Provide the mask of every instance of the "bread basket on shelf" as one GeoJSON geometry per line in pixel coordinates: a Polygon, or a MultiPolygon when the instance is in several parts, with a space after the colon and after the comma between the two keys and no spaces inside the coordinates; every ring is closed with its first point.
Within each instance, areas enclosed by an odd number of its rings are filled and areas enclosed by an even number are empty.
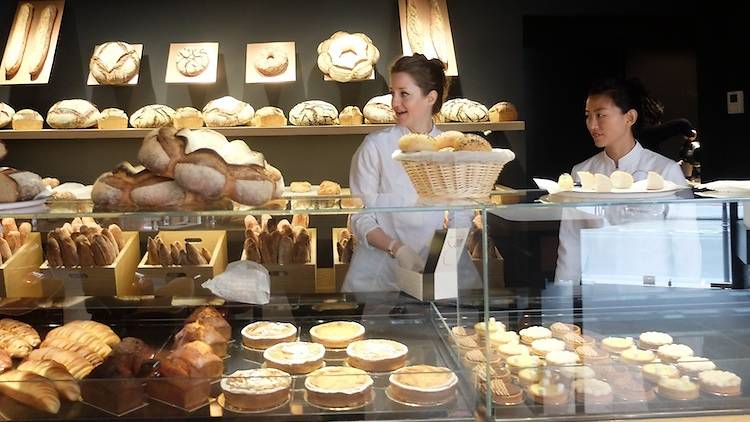
{"type": "Polygon", "coordinates": [[[489,196],[504,166],[515,158],[515,154],[507,149],[493,149],[492,152],[477,152],[467,151],[445,152],[426,152],[404,153],[399,150],[394,152],[393,158],[401,163],[412,182],[418,195],[423,198],[483,198],[489,196]]]}

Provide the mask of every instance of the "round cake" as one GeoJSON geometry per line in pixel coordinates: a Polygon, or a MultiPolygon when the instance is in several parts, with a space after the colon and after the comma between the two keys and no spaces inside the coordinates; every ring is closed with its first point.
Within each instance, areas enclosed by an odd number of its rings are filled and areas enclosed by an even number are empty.
{"type": "Polygon", "coordinates": [[[287,343],[279,343],[265,350],[263,356],[267,367],[276,368],[294,375],[310,373],[324,365],[323,359],[325,354],[325,348],[321,345],[316,343],[300,342],[289,342],[287,343]]]}
{"type": "Polygon", "coordinates": [[[362,325],[355,322],[347,321],[334,321],[313,326],[310,330],[310,335],[313,342],[321,344],[330,349],[342,349],[347,347],[351,342],[362,339],[365,333],[365,329],[362,325]]]}
{"type": "Polygon", "coordinates": [[[230,407],[246,411],[258,411],[276,408],[286,402],[289,398],[292,380],[291,376],[285,372],[272,368],[263,368],[259,369],[238,370],[222,379],[220,384],[223,391],[226,404],[230,407]]]}
{"type": "Polygon", "coordinates": [[[545,378],[542,383],[533,384],[528,387],[528,393],[536,403],[547,405],[562,405],[569,402],[569,394],[567,389],[563,383],[551,382],[547,383],[545,378]]]}
{"type": "Polygon", "coordinates": [[[506,363],[508,367],[512,373],[517,373],[521,370],[528,368],[536,368],[544,365],[540,357],[532,355],[515,355],[507,358],[506,363]]]}
{"type": "Polygon", "coordinates": [[[356,341],[349,344],[346,349],[349,365],[370,372],[387,372],[395,370],[406,365],[406,358],[408,351],[408,347],[401,343],[395,341],[382,339],[370,339],[356,341]]]}
{"type": "Polygon", "coordinates": [[[492,317],[487,321],[479,322],[474,325],[474,329],[480,338],[483,338],[494,333],[499,332],[505,331],[505,326],[503,323],[496,321],[494,317],[492,317]]]}
{"type": "MultiPolygon", "coordinates": [[[[492,393],[492,397],[493,403],[503,405],[516,405],[522,403],[524,398],[523,390],[518,386],[514,384],[506,382],[500,379],[493,379],[490,383],[490,390],[492,393]]],[[[484,384],[481,389],[486,393],[486,384],[484,384]]]]}
{"type": "Polygon", "coordinates": [[[401,368],[388,377],[390,384],[388,388],[389,394],[397,401],[419,405],[427,405],[443,403],[451,399],[455,396],[458,377],[448,368],[425,365],[418,365],[401,368]]]}
{"type": "Polygon", "coordinates": [[[653,351],[649,350],[641,350],[634,347],[622,352],[620,356],[623,363],[634,365],[641,365],[652,362],[656,359],[656,355],[653,351]]]}
{"type": "Polygon", "coordinates": [[[575,351],[579,356],[583,363],[590,364],[604,364],[610,362],[610,357],[608,352],[604,350],[597,347],[588,345],[576,347],[575,351]]]}
{"type": "Polygon", "coordinates": [[[575,365],[579,362],[580,358],[577,353],[569,351],[563,350],[558,350],[547,353],[545,358],[547,365],[554,366],[566,366],[575,365]]]}
{"type": "Polygon", "coordinates": [[[498,347],[498,352],[502,358],[506,359],[511,356],[518,355],[529,355],[529,349],[526,345],[512,343],[508,343],[498,347]]]}
{"type": "Polygon", "coordinates": [[[499,332],[499,331],[493,333],[489,335],[489,339],[491,344],[496,347],[506,344],[515,344],[519,343],[519,337],[517,333],[513,331],[505,331],[499,332]]]}
{"type": "Polygon", "coordinates": [[[244,327],[241,332],[244,345],[250,348],[263,350],[280,343],[294,342],[297,337],[297,328],[293,325],[289,323],[264,321],[257,321],[244,327]]]}
{"type": "Polygon", "coordinates": [[[596,344],[596,340],[592,337],[571,332],[563,336],[563,340],[569,350],[574,351],[579,347],[584,346],[593,346],[596,344]]]}
{"type": "Polygon", "coordinates": [[[333,366],[318,369],[306,376],[305,387],[308,401],[312,404],[323,407],[332,408],[353,408],[365,405],[372,399],[372,392],[373,380],[365,371],[355,368],[333,366]]]}

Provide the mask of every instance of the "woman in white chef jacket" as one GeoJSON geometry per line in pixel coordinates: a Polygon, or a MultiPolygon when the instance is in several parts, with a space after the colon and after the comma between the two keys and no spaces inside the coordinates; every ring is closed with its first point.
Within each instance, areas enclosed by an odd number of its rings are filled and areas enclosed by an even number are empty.
{"type": "MultiPolygon", "coordinates": [[[[592,157],[574,166],[571,174],[576,181],[580,182],[577,173],[581,171],[610,175],[616,170],[625,171],[633,175],[635,181],[645,179],[650,171],[659,173],[663,178],[681,186],[687,186],[687,182],[677,162],[642,147],[636,138],[643,127],[649,110],[644,106],[649,97],[640,82],[636,80],[607,79],[595,83],[589,91],[585,106],[586,126],[594,141],[595,145],[603,150],[592,157]]],[[[581,277],[581,254],[580,229],[587,229],[636,220],[644,216],[633,215],[629,210],[637,209],[648,219],[656,217],[643,207],[629,207],[607,206],[594,218],[585,211],[573,208],[564,208],[562,217],[555,280],[579,281],[581,277]]],[[[678,218],[694,226],[696,221],[689,221],[694,214],[690,209],[680,217],[680,207],[673,207],[671,218],[678,218]]],[[[683,266],[682,270],[695,276],[696,268],[688,269],[683,266]]],[[[669,247],[665,252],[673,255],[681,253],[669,247]]],[[[696,264],[699,272],[699,256],[696,264]]]]}
{"type": "MultiPolygon", "coordinates": [[[[397,150],[400,137],[408,133],[425,133],[434,137],[440,133],[433,121],[433,115],[440,112],[447,86],[447,82],[442,63],[436,59],[429,60],[421,54],[399,58],[390,69],[391,82],[392,106],[396,116],[396,125],[368,135],[353,156],[350,171],[350,185],[352,194],[362,197],[366,208],[416,206],[417,194],[409,178],[400,163],[392,159],[393,152],[397,150]]],[[[397,265],[407,269],[420,272],[424,270],[430,242],[436,230],[444,229],[445,213],[432,211],[428,212],[359,213],[352,216],[352,229],[359,244],[353,256],[342,290],[346,292],[382,292],[399,290],[394,269],[397,265]]],[[[465,252],[459,264],[459,283],[463,286],[478,287],[478,274],[465,252]]],[[[469,227],[472,214],[457,213],[465,227],[469,227]]],[[[458,223],[451,217],[450,224],[458,223]]]]}

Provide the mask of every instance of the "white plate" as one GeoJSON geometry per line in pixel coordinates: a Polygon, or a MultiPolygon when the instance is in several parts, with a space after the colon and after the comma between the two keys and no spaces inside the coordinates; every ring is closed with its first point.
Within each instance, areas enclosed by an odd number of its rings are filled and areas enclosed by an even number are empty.
{"type": "Polygon", "coordinates": [[[40,199],[36,199],[28,201],[24,201],[8,203],[0,203],[0,211],[9,210],[15,210],[29,208],[38,207],[44,205],[48,198],[42,198],[40,199]]]}
{"type": "Polygon", "coordinates": [[[548,196],[566,199],[616,200],[625,199],[642,199],[668,197],[673,195],[678,191],[688,188],[676,184],[670,181],[664,181],[664,188],[660,190],[647,190],[645,180],[634,183],[629,189],[614,189],[610,192],[597,192],[588,190],[584,190],[580,187],[575,187],[570,191],[562,191],[548,196]]]}

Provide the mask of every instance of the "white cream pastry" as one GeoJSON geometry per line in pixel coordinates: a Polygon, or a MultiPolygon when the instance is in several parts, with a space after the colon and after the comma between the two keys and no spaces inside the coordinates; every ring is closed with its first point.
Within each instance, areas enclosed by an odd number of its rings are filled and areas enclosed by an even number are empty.
{"type": "Polygon", "coordinates": [[[532,326],[523,329],[519,331],[519,335],[521,336],[523,341],[529,343],[534,340],[548,338],[552,337],[551,331],[548,328],[540,326],[532,326]]]}
{"type": "Polygon", "coordinates": [[[545,358],[547,365],[563,366],[570,365],[574,365],[578,363],[580,358],[577,353],[565,350],[556,350],[550,352],[546,354],[545,358]]]}
{"type": "Polygon", "coordinates": [[[498,347],[504,344],[511,344],[519,342],[519,337],[517,333],[513,331],[500,331],[489,334],[490,343],[498,347]]]}
{"type": "Polygon", "coordinates": [[[559,188],[563,191],[569,191],[573,189],[574,185],[574,181],[571,175],[567,173],[564,173],[559,176],[558,180],[558,184],[559,188]]]}
{"type": "Polygon", "coordinates": [[[682,372],[688,374],[692,374],[704,371],[714,370],[717,366],[710,360],[704,357],[686,356],[678,358],[676,364],[678,369],[682,372]]]}
{"type": "Polygon", "coordinates": [[[611,192],[613,186],[610,178],[605,175],[597,173],[595,176],[595,192],[611,192]]]}
{"type": "Polygon", "coordinates": [[[619,353],[632,347],[633,347],[634,343],[632,337],[607,337],[601,341],[602,347],[606,350],[612,352],[619,353]]]}
{"type": "Polygon", "coordinates": [[[501,331],[505,331],[505,326],[503,323],[496,321],[494,317],[492,317],[487,321],[478,322],[474,325],[474,329],[480,337],[484,337],[488,333],[492,334],[493,333],[501,331]]]}
{"type": "Polygon", "coordinates": [[[658,347],[657,352],[659,356],[662,360],[671,361],[677,361],[680,357],[693,356],[694,353],[692,349],[688,346],[680,344],[669,344],[658,347]]]}
{"type": "Polygon", "coordinates": [[[673,338],[669,334],[661,332],[656,332],[651,331],[640,334],[639,339],[643,348],[657,348],[662,345],[669,344],[673,343],[673,338]]]}
{"type": "Polygon", "coordinates": [[[587,171],[578,171],[577,175],[581,183],[582,189],[586,191],[594,191],[596,187],[595,179],[593,174],[587,171]]]}
{"type": "Polygon", "coordinates": [[[647,177],[647,190],[660,190],[664,188],[664,180],[662,176],[657,172],[649,171],[647,177]]]}
{"type": "Polygon", "coordinates": [[[561,351],[565,350],[566,346],[564,342],[560,340],[552,338],[544,338],[542,339],[534,340],[531,344],[532,351],[536,354],[541,356],[545,356],[549,353],[553,351],[561,351]]]}
{"type": "Polygon", "coordinates": [[[610,176],[610,180],[613,188],[620,189],[628,189],[633,185],[634,181],[633,177],[630,173],[619,170],[615,170],[610,176]]]}

